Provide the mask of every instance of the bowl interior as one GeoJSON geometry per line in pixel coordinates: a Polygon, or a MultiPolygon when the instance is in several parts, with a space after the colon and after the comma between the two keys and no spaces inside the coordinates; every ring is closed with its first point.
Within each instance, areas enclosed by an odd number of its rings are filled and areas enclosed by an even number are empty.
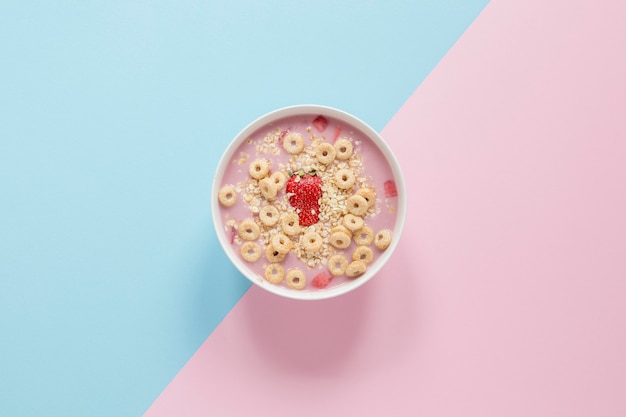
{"type": "MultiPolygon", "coordinates": [[[[317,105],[298,105],[279,109],[262,116],[245,127],[233,140],[220,159],[214,178],[212,190],[212,215],[218,238],[227,255],[240,272],[244,274],[251,282],[275,294],[293,299],[312,300],[330,298],[349,292],[362,285],[374,276],[383,266],[394,252],[404,227],[406,212],[406,193],[404,180],[396,159],[386,143],[376,131],[356,117],[338,109],[317,105]],[[232,208],[225,208],[219,203],[218,194],[222,186],[226,183],[235,184],[234,175],[243,181],[248,177],[247,170],[250,162],[260,156],[264,158],[272,159],[272,154],[266,154],[264,149],[258,148],[264,144],[260,138],[268,132],[284,132],[287,125],[297,118],[304,118],[311,121],[308,131],[318,137],[323,136],[331,143],[338,138],[356,136],[364,139],[354,141],[358,145],[369,146],[376,152],[369,159],[363,158],[364,176],[370,181],[376,181],[377,205],[379,213],[371,217],[374,222],[386,220],[393,235],[391,243],[385,251],[376,251],[376,258],[368,267],[364,274],[356,278],[343,280],[340,284],[321,289],[308,289],[296,290],[281,284],[273,284],[264,279],[260,266],[267,264],[264,257],[252,264],[243,260],[237,242],[233,242],[228,220],[238,222],[244,217],[253,217],[239,195],[237,212],[232,208]],[[372,164],[374,160],[382,167],[386,167],[388,178],[376,178],[368,177],[368,163],[372,164]],[[393,180],[397,193],[397,197],[386,197],[383,181],[393,180]],[[327,127],[321,133],[318,128],[325,128],[315,123],[319,120],[330,121],[327,127]],[[253,139],[257,153],[250,152],[249,144],[253,139]],[[242,154],[242,149],[249,150],[242,154]]],[[[320,265],[309,270],[308,276],[328,268],[320,265]]]]}

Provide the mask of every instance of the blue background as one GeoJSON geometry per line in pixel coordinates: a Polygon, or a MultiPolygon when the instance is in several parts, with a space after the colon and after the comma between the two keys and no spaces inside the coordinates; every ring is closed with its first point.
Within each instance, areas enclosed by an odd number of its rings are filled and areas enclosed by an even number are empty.
{"type": "Polygon", "coordinates": [[[249,282],[229,264],[216,239],[209,213],[211,179],[223,150],[238,131],[254,119],[278,107],[306,103],[325,104],[351,112],[380,131],[488,2],[484,0],[380,1],[286,1],[248,2],[115,0],[111,1],[17,1],[0,3],[0,416],[137,416],[143,413],[249,287],[249,282]]]}

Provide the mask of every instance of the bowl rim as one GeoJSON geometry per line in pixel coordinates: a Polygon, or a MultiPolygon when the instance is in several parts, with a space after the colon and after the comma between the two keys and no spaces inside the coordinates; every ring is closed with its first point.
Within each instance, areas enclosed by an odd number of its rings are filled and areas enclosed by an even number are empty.
{"type": "Polygon", "coordinates": [[[385,141],[379,133],[358,117],[343,110],[325,105],[313,104],[299,104],[278,108],[266,113],[251,122],[234,136],[220,158],[212,181],[211,200],[212,217],[214,228],[222,249],[239,272],[254,284],[274,294],[288,298],[302,300],[319,300],[332,298],[351,292],[360,287],[377,275],[393,254],[400,240],[406,221],[407,199],[405,182],[397,159],[385,141]],[[321,115],[340,120],[358,129],[377,146],[387,161],[391,169],[398,193],[397,206],[397,215],[393,231],[394,238],[388,248],[381,254],[376,262],[368,269],[364,275],[352,281],[327,289],[312,291],[293,290],[283,286],[269,283],[250,269],[237,254],[235,250],[228,250],[231,246],[224,232],[217,195],[221,186],[221,180],[228,164],[243,141],[259,129],[268,124],[277,120],[296,115],[321,115]]]}

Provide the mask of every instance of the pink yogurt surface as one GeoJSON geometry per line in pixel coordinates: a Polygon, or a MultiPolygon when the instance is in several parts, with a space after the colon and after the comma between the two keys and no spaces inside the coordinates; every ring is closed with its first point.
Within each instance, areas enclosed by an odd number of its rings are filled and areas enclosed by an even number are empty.
{"type": "MultiPolygon", "coordinates": [[[[245,140],[234,153],[225,170],[220,186],[228,184],[235,186],[245,182],[249,177],[248,168],[251,162],[257,158],[264,158],[271,161],[271,172],[277,171],[280,163],[286,164],[291,156],[279,145],[280,152],[276,155],[258,150],[258,146],[263,144],[264,139],[268,133],[279,131],[299,132],[303,137],[307,146],[311,143],[311,136],[323,137],[326,142],[333,143],[338,138],[348,138],[353,144],[355,153],[359,154],[363,162],[361,176],[366,177],[368,185],[376,190],[376,214],[364,217],[365,224],[373,230],[374,234],[383,229],[393,230],[397,217],[397,197],[386,198],[384,187],[385,181],[394,179],[390,165],[377,146],[361,131],[341,120],[325,116],[328,124],[323,132],[319,132],[312,123],[317,114],[291,116],[279,119],[258,129],[245,140]],[[240,162],[243,155],[246,162],[240,162]]],[[[292,291],[323,291],[357,278],[349,278],[345,276],[335,276],[325,289],[314,288],[311,284],[314,277],[322,271],[329,269],[325,264],[309,267],[305,264],[291,251],[280,263],[286,272],[292,268],[300,268],[308,278],[305,289],[292,291]]],[[[233,218],[237,223],[245,219],[256,217],[250,209],[250,204],[243,200],[242,193],[238,193],[236,205],[228,208],[220,204],[220,217],[223,223],[221,229],[226,236],[226,241],[231,242],[231,227],[225,224],[233,218]]],[[[256,275],[258,280],[265,280],[264,275],[265,267],[270,264],[265,255],[265,247],[261,239],[256,240],[264,250],[260,259],[254,263],[244,262],[256,275]]],[[[352,253],[357,246],[353,241],[347,249],[333,249],[338,253],[343,253],[347,260],[351,261],[352,253]]],[[[370,246],[374,254],[374,261],[368,265],[368,269],[372,267],[382,253],[372,242],[370,246]]],[[[240,250],[241,242],[236,241],[231,244],[236,255],[241,258],[240,250]]],[[[278,194],[277,199],[286,198],[284,188],[278,194]]],[[[284,281],[279,285],[287,287],[284,281]]],[[[352,192],[357,190],[356,184],[352,192]]],[[[294,237],[294,242],[298,239],[294,237]]]]}

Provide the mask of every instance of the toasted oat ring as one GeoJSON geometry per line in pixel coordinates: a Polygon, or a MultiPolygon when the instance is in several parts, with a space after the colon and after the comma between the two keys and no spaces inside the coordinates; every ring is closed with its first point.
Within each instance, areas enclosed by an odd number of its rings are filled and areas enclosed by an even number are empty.
{"type": "Polygon", "coordinates": [[[249,172],[250,176],[258,180],[262,179],[268,175],[270,168],[269,161],[265,159],[259,158],[253,161],[249,166],[249,172]]]}
{"type": "Polygon", "coordinates": [[[362,228],[354,232],[353,237],[356,244],[362,246],[368,246],[373,242],[374,236],[372,229],[365,225],[362,228]]]}
{"type": "Polygon", "coordinates": [[[283,149],[290,154],[298,154],[302,152],[304,148],[304,140],[300,134],[295,132],[286,134],[283,140],[283,149]]]}
{"type": "Polygon", "coordinates": [[[365,273],[367,269],[367,268],[366,264],[362,261],[358,260],[350,263],[347,267],[345,272],[348,277],[354,278],[359,276],[365,273]]]}
{"type": "Polygon", "coordinates": [[[368,207],[372,207],[375,204],[376,200],[376,194],[374,190],[370,188],[361,188],[356,191],[356,194],[361,196],[367,201],[368,205],[368,207]]]}
{"type": "Polygon", "coordinates": [[[248,262],[256,262],[260,258],[261,254],[261,249],[259,245],[255,242],[247,241],[241,246],[240,251],[243,258],[245,260],[248,262]]]}
{"type": "Polygon", "coordinates": [[[264,178],[259,181],[259,188],[262,196],[267,200],[272,200],[276,197],[277,193],[277,188],[274,182],[269,178],[264,178]]]}
{"type": "Polygon", "coordinates": [[[366,263],[367,264],[372,262],[373,260],[373,251],[367,246],[358,246],[354,251],[352,255],[352,260],[355,261],[362,261],[366,263]]]}
{"type": "Polygon", "coordinates": [[[269,282],[273,284],[279,284],[284,278],[284,268],[278,263],[272,263],[266,267],[264,273],[265,279],[269,282]]]}
{"type": "Polygon", "coordinates": [[[316,232],[308,232],[301,236],[301,244],[305,250],[311,252],[315,252],[319,251],[322,247],[323,241],[321,236],[316,232]]]}
{"type": "Polygon", "coordinates": [[[239,224],[238,229],[238,233],[240,237],[244,240],[251,241],[258,239],[260,233],[260,229],[254,220],[250,219],[246,219],[239,224]]]}
{"type": "Polygon", "coordinates": [[[337,171],[334,176],[335,182],[338,188],[343,189],[349,189],[354,186],[355,182],[355,178],[354,174],[351,170],[343,168],[337,171]]]}
{"type": "Polygon", "coordinates": [[[218,199],[221,204],[227,207],[231,207],[235,204],[237,200],[237,196],[236,191],[234,187],[230,185],[224,185],[219,191],[218,195],[218,199]]]}
{"type": "Polygon", "coordinates": [[[391,242],[392,238],[392,232],[388,229],[383,229],[377,233],[374,239],[374,243],[377,248],[381,250],[383,250],[387,249],[391,242]]]}
{"type": "Polygon", "coordinates": [[[332,228],[330,233],[332,234],[336,232],[342,232],[346,234],[351,237],[352,235],[352,231],[340,224],[332,228]]]}
{"type": "Polygon", "coordinates": [[[335,160],[336,150],[332,144],[326,142],[322,142],[316,147],[315,152],[315,156],[318,161],[323,164],[327,165],[331,163],[335,160]]]}
{"type": "Polygon", "coordinates": [[[344,249],[348,247],[351,243],[351,239],[350,235],[346,233],[341,231],[336,232],[332,233],[329,239],[329,243],[336,248],[340,249],[344,249]]]}
{"type": "Polygon", "coordinates": [[[267,260],[272,263],[279,262],[280,262],[285,258],[286,254],[287,253],[281,253],[279,252],[275,249],[273,247],[270,242],[270,244],[266,246],[265,255],[267,260]]]}
{"type": "Polygon", "coordinates": [[[335,142],[334,147],[336,151],[336,159],[341,160],[345,160],[349,159],[352,155],[353,151],[353,145],[349,140],[344,138],[340,138],[335,142]]]}
{"type": "Polygon", "coordinates": [[[278,233],[271,237],[270,241],[273,248],[277,251],[284,254],[288,253],[291,249],[293,243],[289,237],[282,233],[278,233]]]}
{"type": "Polygon", "coordinates": [[[275,185],[278,191],[279,190],[283,188],[287,181],[287,177],[286,176],[283,172],[278,171],[273,173],[269,176],[271,180],[275,185]]]}
{"type": "Polygon", "coordinates": [[[333,276],[337,276],[344,275],[347,268],[349,264],[347,259],[341,254],[335,254],[329,258],[328,263],[329,271],[333,276]]]}
{"type": "Polygon", "coordinates": [[[293,213],[288,213],[283,215],[281,219],[281,224],[282,230],[286,235],[291,236],[300,233],[301,229],[299,223],[299,218],[297,214],[293,213]]]}
{"type": "Polygon", "coordinates": [[[350,213],[359,216],[361,216],[365,214],[369,208],[367,200],[363,197],[357,194],[350,196],[347,200],[347,208],[350,213]]]}
{"type": "Polygon", "coordinates": [[[259,218],[264,225],[270,227],[274,226],[278,222],[279,218],[279,213],[277,208],[272,205],[265,205],[259,212],[259,218]]]}
{"type": "Polygon", "coordinates": [[[299,269],[295,268],[287,271],[286,276],[286,282],[287,286],[293,289],[299,290],[303,289],[306,285],[306,277],[303,271],[299,269]]]}
{"type": "Polygon", "coordinates": [[[360,217],[352,214],[346,214],[343,219],[343,224],[345,227],[349,229],[353,232],[362,228],[364,224],[364,220],[360,217]]]}

